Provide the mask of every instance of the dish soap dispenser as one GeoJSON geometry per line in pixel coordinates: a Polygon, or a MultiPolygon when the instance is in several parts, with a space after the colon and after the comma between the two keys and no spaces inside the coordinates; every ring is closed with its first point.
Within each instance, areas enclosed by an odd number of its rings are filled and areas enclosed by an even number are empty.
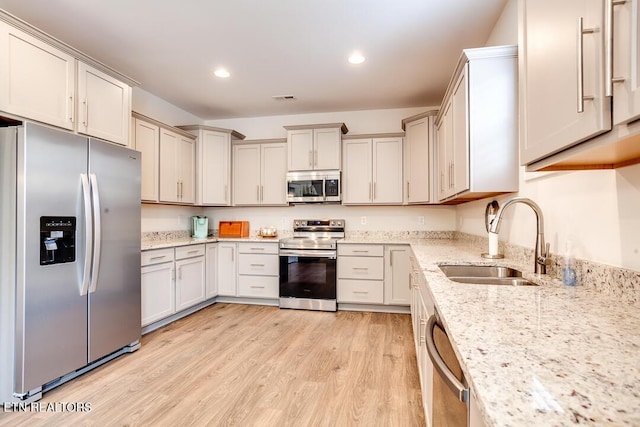
{"type": "Polygon", "coordinates": [[[566,244],[566,249],[564,257],[562,272],[562,281],[565,286],[576,286],[575,258],[572,252],[571,243],[569,239],[566,244]]]}

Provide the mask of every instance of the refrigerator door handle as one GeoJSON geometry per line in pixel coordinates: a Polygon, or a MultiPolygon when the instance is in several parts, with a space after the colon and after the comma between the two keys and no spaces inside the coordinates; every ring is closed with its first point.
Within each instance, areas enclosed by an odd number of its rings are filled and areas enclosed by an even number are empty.
{"type": "Polygon", "coordinates": [[[101,208],[99,191],[96,174],[89,174],[91,184],[91,188],[93,207],[94,226],[93,251],[93,258],[90,289],[89,287],[89,293],[92,293],[96,291],[100,267],[101,249],[101,208]]]}
{"type": "Polygon", "coordinates": [[[87,174],[81,174],[81,178],[83,195],[85,223],[85,256],[80,295],[82,296],[88,293],[93,247],[93,224],[92,217],[91,196],[89,179],[87,174]]]}

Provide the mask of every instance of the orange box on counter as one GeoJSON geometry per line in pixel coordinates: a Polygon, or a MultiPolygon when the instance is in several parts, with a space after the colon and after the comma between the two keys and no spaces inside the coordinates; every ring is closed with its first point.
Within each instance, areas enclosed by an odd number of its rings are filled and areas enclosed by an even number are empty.
{"type": "Polygon", "coordinates": [[[249,237],[249,221],[219,221],[218,236],[220,238],[240,238],[249,237]]]}

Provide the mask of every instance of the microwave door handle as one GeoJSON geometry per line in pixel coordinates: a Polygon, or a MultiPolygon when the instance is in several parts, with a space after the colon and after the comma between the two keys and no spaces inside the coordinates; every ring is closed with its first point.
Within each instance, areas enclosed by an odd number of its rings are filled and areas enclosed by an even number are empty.
{"type": "Polygon", "coordinates": [[[322,200],[325,201],[326,201],[326,177],[323,177],[322,184],[322,200]]]}

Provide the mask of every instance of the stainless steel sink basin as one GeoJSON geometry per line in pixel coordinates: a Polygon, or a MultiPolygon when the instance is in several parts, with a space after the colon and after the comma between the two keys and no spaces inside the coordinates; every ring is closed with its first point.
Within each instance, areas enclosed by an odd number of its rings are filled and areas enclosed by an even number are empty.
{"type": "Polygon", "coordinates": [[[474,265],[443,265],[439,267],[447,277],[454,282],[476,284],[506,285],[513,286],[537,286],[536,284],[526,279],[522,278],[522,272],[508,267],[498,266],[474,265]]]}

